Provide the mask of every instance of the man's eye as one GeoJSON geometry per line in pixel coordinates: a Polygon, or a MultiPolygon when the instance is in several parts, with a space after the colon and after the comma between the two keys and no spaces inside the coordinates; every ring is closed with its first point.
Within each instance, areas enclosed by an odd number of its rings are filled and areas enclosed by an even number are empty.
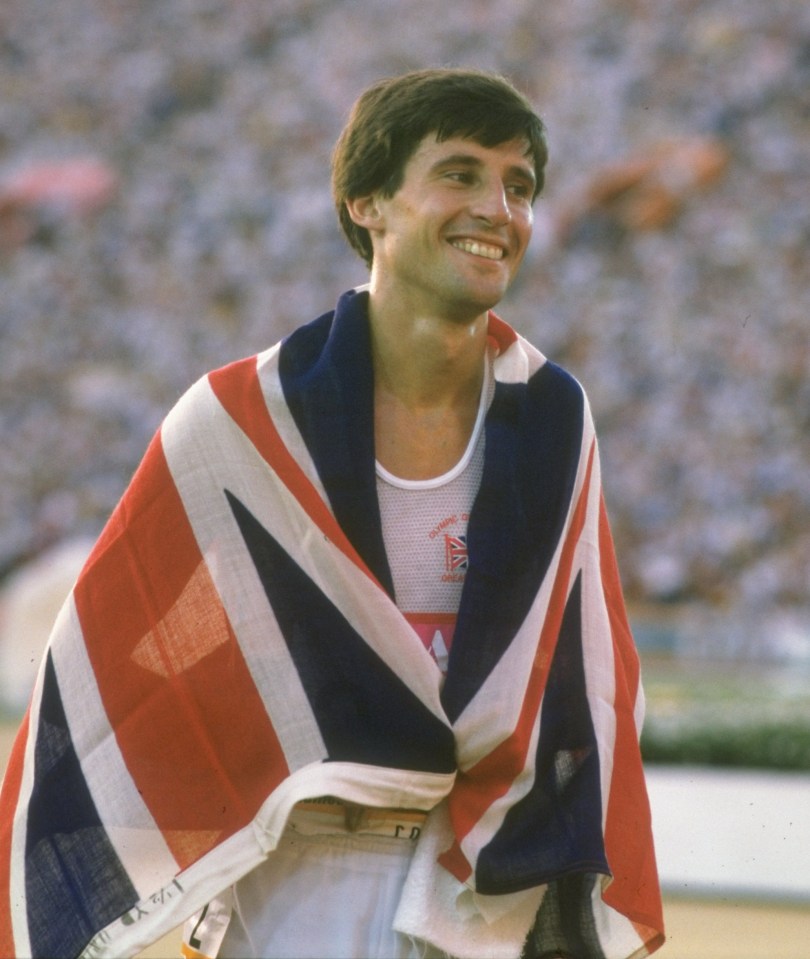
{"type": "Polygon", "coordinates": [[[460,183],[467,184],[472,183],[473,177],[469,171],[464,170],[460,171],[449,171],[447,175],[449,179],[453,180],[460,183]]]}
{"type": "Polygon", "coordinates": [[[521,183],[507,185],[507,190],[514,196],[520,199],[530,199],[531,195],[531,191],[528,185],[521,183]]]}

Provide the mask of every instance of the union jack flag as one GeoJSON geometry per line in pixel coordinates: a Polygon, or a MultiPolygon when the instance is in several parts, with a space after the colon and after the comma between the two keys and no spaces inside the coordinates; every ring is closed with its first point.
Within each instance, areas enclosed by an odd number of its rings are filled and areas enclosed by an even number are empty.
{"type": "Polygon", "coordinates": [[[419,842],[414,859],[430,871],[399,907],[405,932],[449,954],[519,955],[536,908],[509,944],[485,941],[490,924],[455,908],[460,896],[510,909],[511,895],[547,891],[538,919],[541,926],[567,880],[584,880],[576,927],[590,938],[587,953],[614,959],[646,956],[664,942],[648,803],[637,740],[643,709],[637,657],[627,625],[604,506],[592,420],[581,387],[493,315],[495,392],[481,488],[467,527],[465,587],[445,677],[395,603],[376,499],[370,347],[364,294],[349,293],[333,312],[302,328],[279,346],[203,377],[169,414],[91,555],[54,629],[29,709],[14,748],[0,794],[0,956],[103,958],[133,955],[176,926],[262,862],[276,846],[295,802],[329,794],[361,805],[431,810],[428,821],[448,824],[438,848],[419,842]]]}
{"type": "Polygon", "coordinates": [[[445,556],[446,570],[449,572],[460,570],[466,570],[468,567],[468,554],[466,536],[457,536],[445,534],[445,556]]]}

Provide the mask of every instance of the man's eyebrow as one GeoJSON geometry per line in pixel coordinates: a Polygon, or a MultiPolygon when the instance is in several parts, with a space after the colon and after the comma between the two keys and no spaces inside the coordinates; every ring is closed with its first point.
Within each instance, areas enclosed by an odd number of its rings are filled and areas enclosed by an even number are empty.
{"type": "Polygon", "coordinates": [[[475,155],[462,153],[457,153],[439,158],[433,165],[433,169],[439,169],[445,166],[461,165],[470,167],[482,165],[482,161],[475,155]]]}
{"type": "MultiPolygon", "coordinates": [[[[439,159],[432,166],[432,171],[436,172],[451,166],[462,166],[470,168],[480,167],[484,163],[476,156],[471,154],[457,153],[439,159]]],[[[527,164],[526,166],[518,165],[511,166],[507,172],[508,176],[520,179],[533,188],[536,186],[536,177],[531,167],[527,164]]]]}

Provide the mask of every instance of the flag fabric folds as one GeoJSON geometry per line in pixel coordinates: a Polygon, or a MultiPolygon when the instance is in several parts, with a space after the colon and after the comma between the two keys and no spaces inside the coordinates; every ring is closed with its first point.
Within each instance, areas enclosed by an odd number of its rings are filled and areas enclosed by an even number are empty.
{"type": "MultiPolygon", "coordinates": [[[[46,957],[131,955],[163,935],[263,860],[277,843],[291,808],[300,799],[330,795],[366,805],[431,810],[440,842],[417,867],[458,896],[469,894],[485,927],[528,890],[541,895],[579,877],[588,884],[588,915],[594,946],[608,959],[647,955],[663,942],[659,891],[638,741],[643,706],[637,659],[628,628],[601,489],[597,446],[587,400],[578,384],[492,314],[489,326],[497,389],[486,420],[484,475],[466,533],[466,580],[445,678],[395,603],[376,501],[373,437],[373,389],[365,293],[352,291],[330,312],[264,353],[213,372],[196,383],[168,415],[87,562],[55,625],[30,706],[14,747],[0,795],[0,955],[46,957]]],[[[464,946],[464,923],[446,933],[442,918],[421,917],[418,891],[402,905],[403,927],[443,948],[464,946]]],[[[505,953],[517,956],[529,926],[524,922],[505,953]]]]}

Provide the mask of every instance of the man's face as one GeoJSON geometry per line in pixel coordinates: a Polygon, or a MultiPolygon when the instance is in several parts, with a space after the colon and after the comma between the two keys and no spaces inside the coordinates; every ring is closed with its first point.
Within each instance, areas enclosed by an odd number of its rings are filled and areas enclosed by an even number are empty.
{"type": "Polygon", "coordinates": [[[432,135],[424,139],[406,165],[402,185],[392,197],[375,196],[374,204],[377,217],[371,231],[374,253],[372,284],[395,294],[412,309],[439,312],[452,320],[470,321],[493,307],[504,295],[519,268],[531,236],[533,220],[532,201],[535,185],[534,171],[524,140],[509,141],[490,148],[461,137],[438,142],[432,135]]]}

